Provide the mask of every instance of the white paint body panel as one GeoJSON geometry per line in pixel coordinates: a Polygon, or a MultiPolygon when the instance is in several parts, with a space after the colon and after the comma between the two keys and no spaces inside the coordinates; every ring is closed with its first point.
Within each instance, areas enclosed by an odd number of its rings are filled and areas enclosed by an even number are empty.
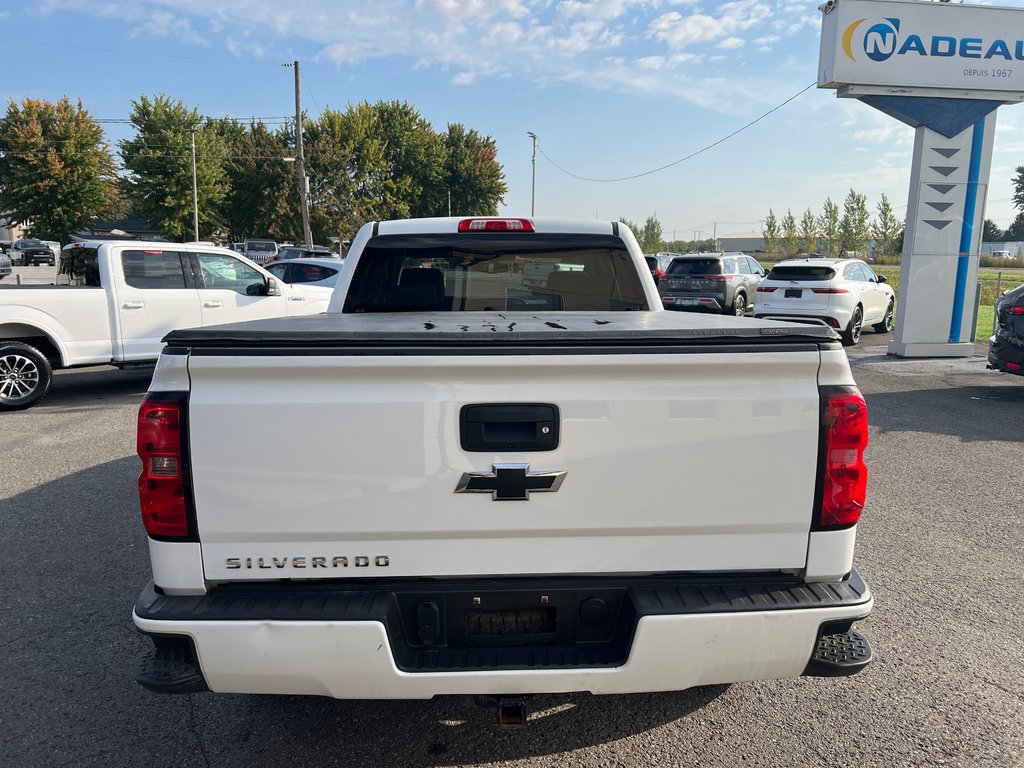
{"type": "Polygon", "coordinates": [[[611,355],[439,357],[190,357],[190,440],[198,522],[206,579],[329,578],[800,569],[805,565],[817,461],[819,352],[611,355]],[[560,409],[562,434],[557,450],[534,453],[467,453],[459,446],[459,410],[465,403],[554,402],[560,409]],[[463,471],[485,471],[500,462],[529,463],[533,471],[564,470],[568,473],[558,493],[534,493],[527,502],[495,502],[486,494],[454,494],[463,471]],[[388,556],[388,568],[353,568],[355,556],[388,556]],[[311,567],[311,557],[348,557],[348,568],[311,567]],[[227,558],[251,559],[252,568],[228,569],[227,558]],[[779,488],[778,493],[757,493],[756,504],[749,497],[760,488],[779,488]],[[737,451],[742,444],[757,446],[756,455],[737,451]],[[283,567],[270,566],[274,558],[290,558],[283,567]]]}
{"type": "Polygon", "coordinates": [[[332,292],[328,288],[286,285],[236,253],[222,248],[184,244],[127,241],[98,244],[98,263],[103,287],[6,288],[0,291],[0,340],[46,336],[59,351],[63,367],[119,362],[156,360],[162,348],[161,338],[173,329],[234,322],[258,318],[316,314],[326,311],[332,292]],[[224,254],[243,261],[277,283],[281,296],[244,297],[234,292],[187,289],[137,289],[126,284],[121,264],[121,251],[153,249],[224,254]],[[217,295],[223,301],[217,312],[201,312],[200,302],[208,293],[217,295]]]}
{"type": "Polygon", "coordinates": [[[163,622],[133,618],[143,631],[183,633],[193,638],[204,676],[212,691],[327,696],[342,699],[425,699],[444,694],[520,694],[586,691],[603,694],[683,690],[695,686],[798,676],[807,667],[821,622],[864,617],[872,608],[872,600],[859,605],[825,609],[674,616],[651,616],[640,619],[627,662],[620,667],[423,673],[406,673],[396,667],[384,626],[377,622],[296,622],[251,621],[163,622]]]}

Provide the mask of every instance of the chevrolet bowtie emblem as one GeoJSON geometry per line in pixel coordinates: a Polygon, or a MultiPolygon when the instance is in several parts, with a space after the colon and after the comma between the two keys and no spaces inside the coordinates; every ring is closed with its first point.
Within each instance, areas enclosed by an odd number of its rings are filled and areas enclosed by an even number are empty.
{"type": "Polygon", "coordinates": [[[491,493],[494,501],[515,500],[529,500],[529,492],[557,492],[565,477],[567,471],[529,472],[529,464],[492,464],[492,472],[467,472],[463,474],[454,493],[491,493]]]}

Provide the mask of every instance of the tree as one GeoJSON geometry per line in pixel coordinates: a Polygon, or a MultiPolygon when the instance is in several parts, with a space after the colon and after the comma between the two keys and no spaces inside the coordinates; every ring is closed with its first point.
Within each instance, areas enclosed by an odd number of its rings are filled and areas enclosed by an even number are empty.
{"type": "Polygon", "coordinates": [[[421,217],[441,215],[446,211],[447,195],[443,182],[445,173],[445,148],[442,137],[434,131],[431,125],[410,105],[403,101],[381,101],[371,106],[377,135],[382,144],[385,164],[393,178],[401,180],[409,217],[421,217]]]}
{"type": "Polygon", "coordinates": [[[865,253],[870,230],[869,223],[870,215],[867,208],[865,197],[851,189],[844,202],[843,215],[839,225],[839,231],[840,247],[842,251],[856,252],[863,257],[865,253]]]}
{"type": "Polygon", "coordinates": [[[281,242],[299,242],[302,236],[298,186],[293,164],[284,160],[294,154],[294,130],[271,131],[264,123],[254,122],[247,126],[232,120],[211,121],[208,125],[220,135],[225,145],[225,171],[228,188],[222,207],[222,215],[230,240],[239,241],[251,236],[266,236],[281,242]]]}
{"type": "Polygon", "coordinates": [[[654,253],[661,250],[663,230],[661,223],[654,215],[647,217],[643,225],[639,225],[623,217],[618,220],[627,226],[634,234],[643,253],[654,253]]]}
{"type": "Polygon", "coordinates": [[[838,206],[828,197],[824,204],[822,213],[818,220],[818,229],[825,248],[825,254],[829,257],[834,257],[836,253],[836,248],[839,238],[839,213],[838,206]]]}
{"type": "Polygon", "coordinates": [[[784,257],[790,257],[796,255],[799,247],[799,234],[796,220],[791,211],[787,209],[787,214],[783,219],[781,224],[782,232],[781,246],[784,257]]]}
{"type": "Polygon", "coordinates": [[[818,237],[817,226],[817,220],[812,211],[808,208],[801,217],[800,224],[800,246],[799,250],[804,253],[813,253],[817,251],[817,241],[818,237]]]}
{"type": "Polygon", "coordinates": [[[1024,241],[1024,211],[1022,211],[1015,219],[1007,230],[1005,236],[1007,241],[1024,241]]]}
{"type": "Polygon", "coordinates": [[[983,236],[983,242],[1002,242],[1004,239],[1005,231],[1000,228],[991,220],[986,218],[984,221],[983,236]]]}
{"type": "Polygon", "coordinates": [[[1012,200],[1013,198],[1014,207],[1024,214],[1024,166],[1018,166],[1016,169],[1016,176],[1014,180],[1015,191],[1012,200]]]}
{"type": "Polygon", "coordinates": [[[55,103],[44,100],[26,98],[20,104],[10,101],[5,115],[0,121],[0,210],[10,222],[27,225],[30,235],[66,243],[95,216],[106,216],[113,213],[117,199],[117,185],[114,161],[101,127],[79,101],[74,104],[65,97],[55,103]]]}
{"type": "Polygon", "coordinates": [[[197,193],[199,215],[200,238],[218,235],[224,228],[222,205],[228,191],[228,181],[224,170],[225,141],[215,127],[203,124],[197,111],[160,94],[152,99],[142,95],[133,105],[131,121],[136,130],[136,136],[120,143],[122,161],[129,172],[128,189],[134,209],[169,236],[178,239],[193,239],[193,213],[191,135],[195,129],[197,193]]]}
{"type": "Polygon", "coordinates": [[[778,256],[780,246],[781,234],[778,220],[771,208],[766,219],[765,217],[762,233],[765,245],[765,253],[770,259],[778,256]]]}
{"type": "MultiPolygon", "coordinates": [[[[443,185],[451,196],[451,214],[456,215],[496,215],[508,189],[501,164],[497,160],[497,150],[495,140],[488,136],[482,136],[472,129],[468,131],[460,124],[449,124],[442,138],[445,150],[443,185]]],[[[435,211],[433,215],[446,215],[448,211],[447,200],[444,200],[444,211],[435,211]]]]}
{"type": "Polygon", "coordinates": [[[890,203],[885,193],[881,193],[881,200],[877,206],[877,216],[870,230],[871,237],[876,241],[877,248],[876,252],[879,256],[884,257],[894,254],[896,242],[903,224],[894,214],[890,203]]]}

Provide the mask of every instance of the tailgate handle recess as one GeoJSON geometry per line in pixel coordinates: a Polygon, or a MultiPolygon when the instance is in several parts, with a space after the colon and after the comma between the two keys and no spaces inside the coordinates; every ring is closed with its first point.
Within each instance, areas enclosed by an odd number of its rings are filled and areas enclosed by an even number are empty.
{"type": "Polygon", "coordinates": [[[460,442],[463,450],[480,452],[537,451],[548,451],[557,448],[559,440],[559,414],[557,406],[550,404],[525,404],[495,403],[463,406],[460,412],[460,442]]]}

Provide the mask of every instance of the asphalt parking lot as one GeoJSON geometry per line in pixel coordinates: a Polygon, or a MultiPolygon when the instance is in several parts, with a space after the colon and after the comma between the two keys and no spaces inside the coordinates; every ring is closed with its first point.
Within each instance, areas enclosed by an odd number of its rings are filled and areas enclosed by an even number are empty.
{"type": "Polygon", "coordinates": [[[859,627],[873,642],[877,661],[859,677],[737,684],[668,694],[620,697],[544,696],[530,701],[534,715],[526,731],[502,734],[492,727],[493,714],[459,698],[417,702],[352,702],[293,697],[199,695],[169,698],[144,692],[131,680],[131,662],[148,643],[134,632],[130,617],[134,599],[149,577],[147,547],[136,507],[135,410],[148,384],[149,373],[101,368],[58,373],[51,396],[35,409],[0,415],[0,476],[2,655],[0,662],[0,764],[7,766],[434,766],[461,765],[542,766],[1024,766],[1024,637],[1019,580],[1024,542],[1021,501],[1024,452],[1024,379],[986,371],[982,361],[897,361],[884,357],[884,337],[867,334],[852,356],[856,378],[869,400],[871,428],[869,507],[862,520],[856,562],[876,594],[875,613],[859,627]]]}

